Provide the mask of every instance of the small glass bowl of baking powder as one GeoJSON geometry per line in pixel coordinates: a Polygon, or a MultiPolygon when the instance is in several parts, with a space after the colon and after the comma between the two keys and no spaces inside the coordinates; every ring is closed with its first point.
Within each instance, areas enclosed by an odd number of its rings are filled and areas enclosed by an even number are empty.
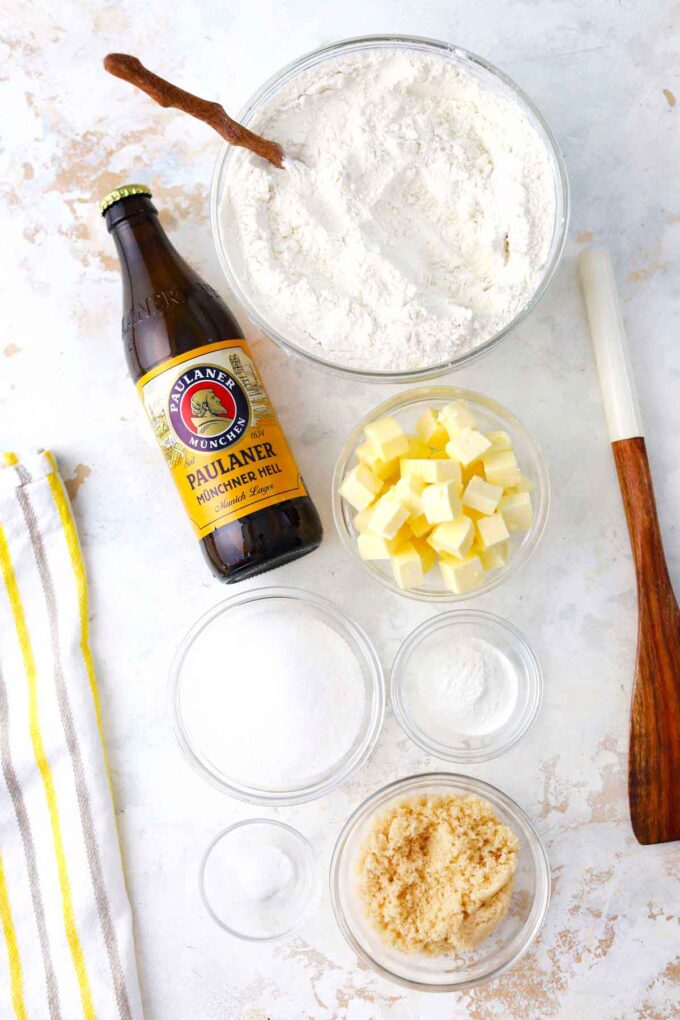
{"type": "Polygon", "coordinates": [[[405,777],[380,789],[363,802],[347,820],[336,842],[330,866],[330,891],[333,910],[343,936],[362,961],[384,978],[412,989],[430,992],[461,992],[487,983],[514,967],[529,949],[539,933],[547,912],[550,896],[550,867],[542,840],[525,812],[507,795],[492,785],[464,775],[440,772],[405,777]],[[369,923],[360,897],[358,861],[375,816],[404,799],[439,795],[472,796],[481,798],[490,804],[496,817],[510,828],[519,841],[518,861],[510,910],[498,928],[471,952],[446,955],[406,954],[385,943],[369,923]]]}
{"type": "Polygon", "coordinates": [[[535,719],[542,699],[543,681],[539,661],[523,635],[509,622],[488,612],[456,610],[436,616],[416,628],[401,645],[392,667],[390,688],[393,711],[403,730],[419,747],[438,758],[457,763],[478,763],[498,757],[519,741],[535,719]]]}
{"type": "Polygon", "coordinates": [[[225,144],[219,152],[211,183],[210,212],[212,234],[219,260],[230,290],[253,325],[288,353],[297,356],[322,369],[356,380],[399,383],[424,381],[468,365],[492,349],[511,333],[532,311],[544,295],[558,267],[566,241],[569,213],[569,190],[565,164],[556,139],[538,108],[510,77],[483,58],[448,42],[407,35],[377,35],[347,39],[327,45],[306,54],[284,67],[265,82],[236,116],[239,122],[248,127],[264,108],[297,77],[321,64],[369,52],[400,51],[417,52],[444,60],[473,77],[484,89],[501,96],[520,108],[543,142],[550,158],[554,185],[555,215],[549,250],[534,293],[522,308],[499,330],[475,348],[451,357],[439,364],[415,365],[405,370],[373,370],[369,368],[355,368],[312,353],[287,333],[284,327],[268,318],[257,298],[250,293],[239,258],[237,233],[230,218],[224,215],[223,207],[229,187],[230,176],[238,165],[240,154],[237,147],[225,144]]]}
{"type": "Polygon", "coordinates": [[[351,554],[368,572],[372,578],[393,592],[419,600],[443,604],[470,599],[494,589],[515,573],[528,559],[535,550],[544,532],[549,511],[550,487],[546,464],[538,444],[517,418],[506,408],[494,400],[478,393],[452,386],[428,386],[401,393],[380,404],[360,421],[344,443],[337,461],[332,482],[332,502],[334,521],[342,542],[351,554]],[[364,440],[364,430],[367,425],[386,416],[392,416],[406,433],[413,433],[420,414],[429,409],[439,411],[447,404],[457,400],[465,401],[479,422],[481,431],[504,430],[510,435],[520,469],[532,483],[533,520],[530,530],[511,535],[508,560],[502,567],[488,573],[479,587],[463,594],[456,594],[445,587],[439,568],[435,566],[426,574],[422,586],[403,590],[395,583],[390,560],[362,560],[357,545],[358,533],[353,523],[357,511],[340,495],[340,487],[346,474],[354,466],[356,449],[364,440]]]}

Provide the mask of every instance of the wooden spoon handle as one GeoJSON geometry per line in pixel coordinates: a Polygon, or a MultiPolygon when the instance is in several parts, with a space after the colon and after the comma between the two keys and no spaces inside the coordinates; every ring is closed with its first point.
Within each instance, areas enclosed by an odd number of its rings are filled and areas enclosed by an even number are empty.
{"type": "Polygon", "coordinates": [[[636,675],[631,704],[628,782],[631,821],[637,840],[644,845],[680,839],[680,615],[668,571],[662,542],[644,438],[619,440],[612,445],[630,537],[636,572],[638,599],[638,633],[636,675]]]}
{"type": "Polygon", "coordinates": [[[231,118],[220,104],[200,98],[178,87],[150,71],[135,57],[127,54],[113,53],[104,57],[104,67],[111,74],[128,82],[143,91],[162,107],[173,107],[205,122],[231,144],[243,147],[264,158],[278,168],[282,167],[285,153],[279,144],[255,134],[231,118]]]}

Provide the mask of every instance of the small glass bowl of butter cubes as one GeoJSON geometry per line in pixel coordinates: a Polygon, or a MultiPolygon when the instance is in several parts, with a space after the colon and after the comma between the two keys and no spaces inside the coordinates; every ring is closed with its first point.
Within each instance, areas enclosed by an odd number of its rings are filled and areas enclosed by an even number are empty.
{"type": "Polygon", "coordinates": [[[430,386],[404,392],[379,405],[359,423],[346,442],[337,463],[333,481],[333,508],[335,523],[343,542],[378,582],[393,590],[423,601],[451,602],[472,597],[494,588],[519,568],[534,550],[544,530],[549,506],[549,481],[546,466],[538,445],[520,422],[504,406],[480,394],[455,387],[430,386]]]}

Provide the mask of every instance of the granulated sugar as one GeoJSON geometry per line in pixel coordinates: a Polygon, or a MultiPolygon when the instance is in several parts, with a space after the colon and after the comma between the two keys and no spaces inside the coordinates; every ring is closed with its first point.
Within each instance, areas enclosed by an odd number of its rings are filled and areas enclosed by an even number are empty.
{"type": "Polygon", "coordinates": [[[181,715],[192,745],[225,777],[266,790],[300,785],[335,765],[351,748],[361,728],[365,704],[365,688],[360,664],[347,641],[327,624],[309,614],[302,616],[292,610],[265,608],[258,613],[255,626],[245,628],[238,614],[214,621],[191,649],[183,666],[181,715]]]}
{"type": "Polygon", "coordinates": [[[235,155],[222,210],[224,234],[231,238],[237,275],[261,314],[295,344],[324,359],[348,367],[392,371],[434,366],[479,346],[506,325],[523,308],[538,287],[550,248],[556,216],[554,173],[550,153],[520,105],[482,86],[473,76],[444,59],[416,51],[363,52],[327,61],[295,77],[260,111],[251,127],[281,143],[290,161],[282,171],[243,151],[235,155]]]}

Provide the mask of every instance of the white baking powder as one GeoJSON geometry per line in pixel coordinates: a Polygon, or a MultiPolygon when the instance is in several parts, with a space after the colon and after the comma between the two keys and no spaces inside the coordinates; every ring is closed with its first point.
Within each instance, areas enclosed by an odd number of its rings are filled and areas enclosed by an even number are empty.
{"type": "Polygon", "coordinates": [[[518,683],[515,669],[505,654],[483,639],[464,636],[454,637],[445,629],[435,634],[421,649],[409,670],[404,689],[404,699],[409,713],[413,720],[426,734],[444,744],[462,736],[481,736],[497,730],[510,718],[518,696],[518,683]]]}
{"type": "Polygon", "coordinates": [[[285,607],[268,608],[266,603],[254,618],[230,614],[211,622],[190,650],[182,667],[181,715],[192,745],[224,776],[251,786],[270,789],[300,785],[335,765],[350,750],[360,731],[365,707],[365,687],[360,663],[347,641],[321,619],[285,607]]]}
{"type": "Polygon", "coordinates": [[[556,212],[554,174],[548,149],[522,109],[511,99],[485,88],[471,75],[442,58],[415,51],[396,50],[355,54],[320,64],[294,78],[260,111],[251,127],[281,143],[290,161],[282,171],[241,150],[235,156],[222,211],[224,233],[231,238],[236,274],[262,315],[292,342],[323,358],[345,366],[377,370],[404,370],[434,365],[477,347],[504,326],[526,305],[539,283],[553,236],[556,212]]]}

